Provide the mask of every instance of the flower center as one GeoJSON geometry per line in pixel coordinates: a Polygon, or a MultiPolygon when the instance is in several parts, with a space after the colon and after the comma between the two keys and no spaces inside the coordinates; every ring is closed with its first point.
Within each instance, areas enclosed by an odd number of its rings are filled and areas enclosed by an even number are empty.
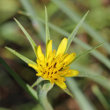
{"type": "Polygon", "coordinates": [[[45,79],[50,80],[54,81],[53,82],[57,80],[59,76],[60,78],[61,74],[63,74],[68,71],[67,70],[69,71],[69,66],[67,69],[66,65],[66,62],[64,62],[64,58],[68,55],[64,54],[66,55],[60,55],[56,57],[55,55],[50,55],[47,59],[46,57],[45,61],[39,61],[39,59],[37,59],[38,67],[40,71],[38,71],[42,73],[42,77],[45,79]]]}

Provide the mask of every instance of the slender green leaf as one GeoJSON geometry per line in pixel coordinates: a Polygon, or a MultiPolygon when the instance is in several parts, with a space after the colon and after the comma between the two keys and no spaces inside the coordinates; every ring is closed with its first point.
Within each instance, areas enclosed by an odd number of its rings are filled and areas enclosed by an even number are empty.
{"type": "Polygon", "coordinates": [[[37,64],[35,62],[31,60],[20,54],[14,50],[8,47],[5,47],[5,48],[18,57],[26,63],[28,64],[30,63],[33,64],[37,64]]]}
{"type": "Polygon", "coordinates": [[[80,71],[78,76],[76,77],[83,77],[88,78],[96,82],[109,91],[110,91],[110,79],[108,79],[99,73],[90,69],[89,69],[86,67],[79,65],[75,64],[74,66],[74,62],[71,66],[72,69],[76,69],[76,70],[80,71]]]}
{"type": "MultiPolygon", "coordinates": [[[[91,54],[94,56],[100,61],[104,64],[106,65],[106,68],[107,66],[110,70],[110,60],[98,51],[96,50],[92,51],[91,50],[91,54]]],[[[75,39],[74,41],[78,44],[84,48],[88,50],[92,48],[91,46],[86,44],[87,43],[84,43],[80,40],[75,39]]]]}
{"type": "Polygon", "coordinates": [[[92,85],[92,90],[93,92],[102,104],[105,108],[107,110],[109,110],[110,108],[109,104],[105,98],[103,94],[99,88],[98,86],[94,85],[93,87],[92,85]]]}
{"type": "Polygon", "coordinates": [[[17,82],[24,90],[28,93],[36,100],[38,100],[37,92],[33,89],[32,88],[31,86],[27,84],[20,78],[18,74],[15,73],[17,72],[14,72],[2,58],[0,58],[0,64],[2,64],[7,71],[17,82]]]}
{"type": "Polygon", "coordinates": [[[88,14],[89,10],[83,17],[77,25],[68,38],[68,40],[67,49],[65,50],[68,50],[70,46],[71,43],[75,37],[79,29],[83,23],[85,19],[88,14]]]}
{"type": "MultiPolygon", "coordinates": [[[[63,0],[50,0],[57,5],[70,19],[77,23],[79,22],[80,18],[80,17],[74,10],[70,10],[68,6],[66,6],[68,5],[64,3],[63,0]]],[[[103,36],[102,36],[97,32],[89,25],[87,23],[83,23],[83,25],[82,25],[84,28],[88,33],[89,34],[91,35],[89,36],[95,39],[99,42],[106,42],[104,43],[103,47],[110,53],[110,47],[109,49],[110,45],[107,41],[105,41],[105,40],[103,36]]]]}
{"type": "Polygon", "coordinates": [[[93,47],[90,49],[78,55],[73,62],[85,55],[96,49],[101,46],[103,46],[101,45],[105,43],[101,43],[99,44],[94,47],[93,47]]]}
{"type": "Polygon", "coordinates": [[[67,88],[63,90],[62,88],[62,90],[67,94],[73,98],[74,98],[73,94],[71,93],[69,89],[68,90],[67,88]]]}
{"type": "Polygon", "coordinates": [[[85,73],[81,74],[80,74],[76,77],[86,77],[96,82],[101,85],[101,86],[105,88],[109,91],[110,91],[110,80],[100,75],[101,76],[97,75],[93,74],[95,73],[91,74],[87,73],[89,74],[86,73],[85,75],[85,73]]]}
{"type": "Polygon", "coordinates": [[[48,24],[48,19],[47,8],[45,6],[45,22],[46,34],[46,45],[50,39],[50,34],[48,24]]]}
{"type": "Polygon", "coordinates": [[[93,106],[87,98],[78,87],[77,83],[76,82],[76,81],[71,78],[67,78],[67,81],[66,81],[69,88],[76,99],[81,109],[82,110],[95,110],[94,106],[93,106]]]}
{"type": "Polygon", "coordinates": [[[20,23],[17,19],[14,18],[14,19],[20,28],[23,32],[30,43],[36,55],[36,49],[37,47],[35,43],[32,39],[31,37],[25,29],[20,23]]]}
{"type": "Polygon", "coordinates": [[[39,77],[32,85],[31,87],[33,88],[34,87],[41,83],[41,82],[45,80],[41,77],[39,77]]]}
{"type": "Polygon", "coordinates": [[[45,42],[44,36],[45,36],[44,32],[45,34],[43,26],[38,20],[37,15],[38,17],[37,13],[38,13],[36,9],[34,7],[31,2],[31,0],[19,0],[21,3],[26,12],[29,13],[30,16],[29,17],[31,20],[33,24],[33,26],[35,29],[39,34],[44,42],[45,42]]]}

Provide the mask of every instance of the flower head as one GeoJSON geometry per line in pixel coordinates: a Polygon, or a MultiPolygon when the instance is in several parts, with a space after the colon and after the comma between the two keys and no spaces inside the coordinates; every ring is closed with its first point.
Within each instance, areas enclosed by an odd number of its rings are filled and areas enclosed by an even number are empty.
{"type": "Polygon", "coordinates": [[[44,55],[41,49],[41,46],[38,46],[36,53],[37,57],[36,64],[28,64],[29,66],[33,68],[37,71],[36,75],[39,76],[40,76],[46,80],[49,80],[52,84],[54,83],[56,84],[63,89],[66,89],[65,79],[66,81],[65,77],[71,77],[76,76],[78,75],[78,71],[76,70],[69,69],[71,68],[69,66],[71,63],[75,58],[76,54],[74,53],[69,54],[65,53],[65,52],[67,45],[68,41],[67,38],[64,38],[61,42],[57,50],[58,51],[54,50],[52,52],[52,40],[49,40],[48,44],[47,42],[46,51],[46,55],[44,55]]]}

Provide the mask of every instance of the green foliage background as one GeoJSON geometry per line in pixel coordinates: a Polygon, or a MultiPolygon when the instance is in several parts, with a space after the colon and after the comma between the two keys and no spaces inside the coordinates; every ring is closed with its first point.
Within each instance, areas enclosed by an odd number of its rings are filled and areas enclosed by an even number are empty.
{"type": "Polygon", "coordinates": [[[69,49],[69,52],[75,52],[79,55],[81,53],[102,42],[105,42],[101,47],[93,51],[89,54],[82,57],[74,62],[71,67],[80,71],[79,77],[73,79],[69,79],[68,83],[70,89],[74,95],[73,99],[63,92],[62,90],[55,86],[48,95],[50,102],[56,110],[68,110],[72,109],[79,110],[110,110],[110,59],[109,61],[110,55],[110,4],[109,0],[88,0],[84,1],[80,0],[0,0],[0,57],[2,58],[0,61],[0,110],[12,110],[42,110],[42,108],[37,100],[37,104],[36,102],[22,87],[10,74],[10,69],[6,70],[8,65],[14,70],[23,81],[29,85],[32,85],[34,81],[38,78],[35,75],[35,71],[31,69],[23,62],[15,56],[7,51],[4,47],[7,46],[12,48],[28,58],[35,60],[35,56],[30,45],[28,41],[18,26],[13,19],[14,17],[20,21],[20,22],[25,28],[29,33],[34,40],[37,45],[42,45],[43,52],[45,49],[45,38],[44,21],[45,13],[44,8],[46,5],[48,12],[49,22],[51,38],[53,41],[56,48],[63,37],[67,37],[70,34],[84,14],[89,10],[89,13],[84,23],[78,32],[74,41],[69,49]],[[4,59],[7,64],[4,66],[4,59]]]}

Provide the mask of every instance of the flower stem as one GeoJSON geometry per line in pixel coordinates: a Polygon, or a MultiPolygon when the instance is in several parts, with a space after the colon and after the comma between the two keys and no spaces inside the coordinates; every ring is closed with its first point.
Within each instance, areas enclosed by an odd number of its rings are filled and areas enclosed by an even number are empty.
{"type": "Polygon", "coordinates": [[[38,96],[39,96],[39,99],[40,103],[44,109],[45,110],[53,110],[53,109],[47,98],[47,93],[41,90],[38,96]]]}

